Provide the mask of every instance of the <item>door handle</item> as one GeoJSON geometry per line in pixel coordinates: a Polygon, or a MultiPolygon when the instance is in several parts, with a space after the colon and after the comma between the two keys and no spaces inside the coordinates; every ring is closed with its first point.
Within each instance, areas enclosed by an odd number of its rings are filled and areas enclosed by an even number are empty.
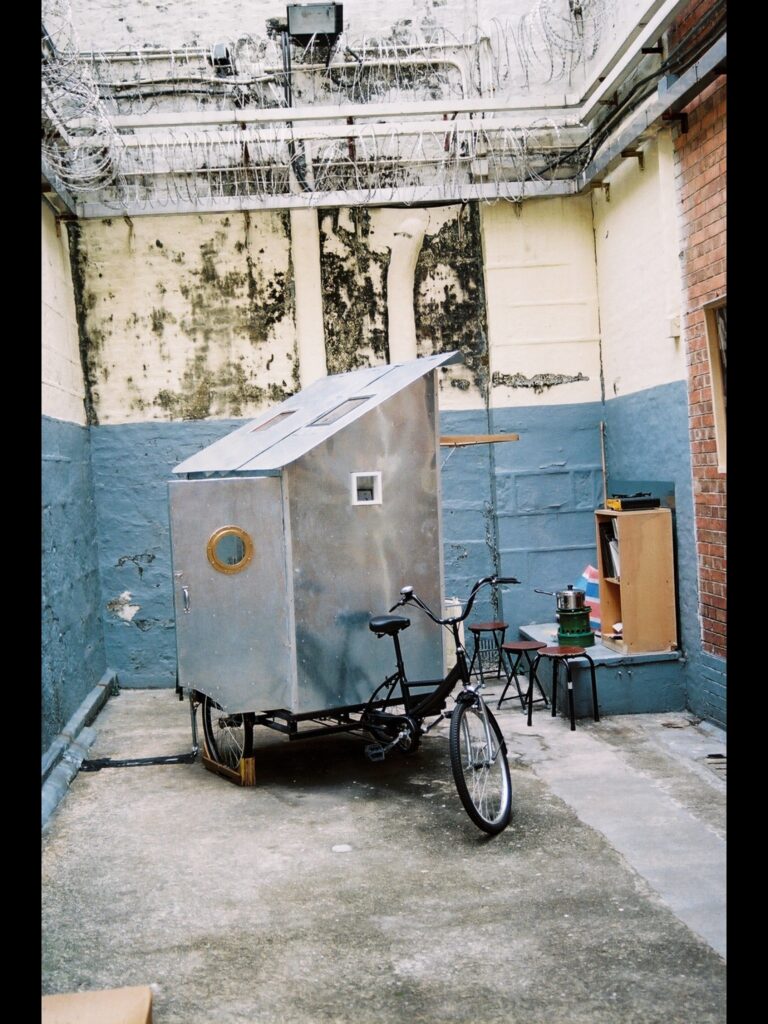
{"type": "Polygon", "coordinates": [[[185,585],[182,587],[183,605],[183,611],[188,614],[190,610],[190,594],[189,587],[185,585]]]}

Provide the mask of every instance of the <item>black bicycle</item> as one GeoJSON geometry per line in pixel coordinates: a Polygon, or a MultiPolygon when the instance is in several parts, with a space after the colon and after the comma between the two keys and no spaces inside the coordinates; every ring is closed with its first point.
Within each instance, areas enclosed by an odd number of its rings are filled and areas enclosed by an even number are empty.
{"type": "Polygon", "coordinates": [[[470,818],[482,830],[492,835],[502,832],[511,820],[512,785],[505,742],[497,722],[482,696],[483,679],[473,681],[470,677],[466,652],[461,642],[459,626],[469,616],[477,594],[482,587],[520,583],[516,578],[489,576],[475,582],[461,616],[438,618],[409,585],[402,588],[400,600],[390,609],[390,614],[372,618],[368,628],[379,637],[391,636],[395,647],[396,670],[377,687],[361,714],[360,723],[376,741],[365,748],[370,760],[381,760],[394,748],[408,754],[416,749],[422,736],[445,718],[450,718],[449,747],[453,775],[460,799],[470,818]],[[410,626],[410,618],[391,613],[405,605],[416,605],[435,623],[448,629],[452,633],[456,654],[455,663],[443,680],[412,681],[407,678],[399,638],[399,633],[410,626]],[[463,689],[455,696],[455,706],[446,712],[446,702],[460,682],[463,689]],[[425,727],[424,720],[433,716],[433,721],[425,727]]]}

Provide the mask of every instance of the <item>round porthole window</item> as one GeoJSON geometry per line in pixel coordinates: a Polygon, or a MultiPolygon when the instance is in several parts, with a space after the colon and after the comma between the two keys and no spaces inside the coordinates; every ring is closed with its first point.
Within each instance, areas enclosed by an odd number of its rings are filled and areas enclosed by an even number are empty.
{"type": "Polygon", "coordinates": [[[246,532],[237,526],[228,525],[219,529],[212,534],[207,545],[207,554],[209,562],[218,571],[229,574],[237,573],[245,569],[252,559],[254,549],[252,540],[246,532]]]}

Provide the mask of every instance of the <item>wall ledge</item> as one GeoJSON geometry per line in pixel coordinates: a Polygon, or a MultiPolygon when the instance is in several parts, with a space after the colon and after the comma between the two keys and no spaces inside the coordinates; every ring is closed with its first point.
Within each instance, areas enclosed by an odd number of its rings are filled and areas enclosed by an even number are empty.
{"type": "Polygon", "coordinates": [[[41,770],[42,792],[42,825],[45,825],[63,797],[76,774],[96,736],[96,732],[89,727],[110,696],[118,693],[118,679],[115,670],[108,669],[97,684],[89,693],[42,756],[41,770]]]}

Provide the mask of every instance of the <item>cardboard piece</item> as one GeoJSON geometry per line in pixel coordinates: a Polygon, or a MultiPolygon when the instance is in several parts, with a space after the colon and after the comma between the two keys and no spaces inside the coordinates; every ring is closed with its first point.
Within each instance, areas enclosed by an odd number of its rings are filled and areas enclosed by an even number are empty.
{"type": "Polygon", "coordinates": [[[152,994],[149,986],[134,986],[109,990],[89,991],[43,996],[41,1024],[152,1024],[152,994]]]}

